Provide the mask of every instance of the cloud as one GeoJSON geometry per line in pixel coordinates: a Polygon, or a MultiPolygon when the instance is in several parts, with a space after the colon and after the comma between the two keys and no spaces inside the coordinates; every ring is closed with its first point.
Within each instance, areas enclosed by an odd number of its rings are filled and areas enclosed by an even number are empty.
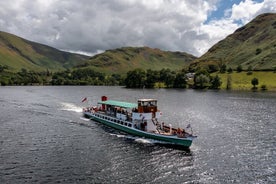
{"type": "Polygon", "coordinates": [[[196,49],[201,53],[206,52],[210,47],[230,34],[240,27],[246,24],[258,15],[264,13],[270,12],[275,13],[276,11],[276,5],[274,0],[266,0],[258,3],[253,0],[246,0],[239,3],[240,4],[235,4],[229,9],[225,9],[225,16],[220,19],[215,19],[208,22],[209,23],[201,25],[199,28],[201,35],[207,35],[206,39],[198,39],[194,40],[197,45],[202,45],[196,49]]]}
{"type": "Polygon", "coordinates": [[[238,5],[234,4],[232,8],[232,12],[231,19],[235,21],[235,20],[239,20],[244,24],[248,22],[254,15],[255,17],[256,12],[258,12],[262,7],[264,3],[257,3],[251,0],[244,0],[246,1],[242,2],[239,4],[238,5]]]}
{"type": "Polygon", "coordinates": [[[0,30],[9,32],[31,40],[52,46],[59,49],[81,53],[97,53],[103,50],[112,49],[125,46],[146,46],[174,51],[184,51],[199,56],[205,52],[211,46],[260,13],[267,12],[276,12],[274,0],[265,0],[261,3],[256,3],[251,0],[246,0],[238,4],[234,5],[226,12],[226,16],[220,19],[206,22],[208,17],[212,11],[216,11],[219,0],[195,0],[191,1],[175,0],[80,0],[35,0],[33,1],[21,0],[0,1],[0,30]]]}

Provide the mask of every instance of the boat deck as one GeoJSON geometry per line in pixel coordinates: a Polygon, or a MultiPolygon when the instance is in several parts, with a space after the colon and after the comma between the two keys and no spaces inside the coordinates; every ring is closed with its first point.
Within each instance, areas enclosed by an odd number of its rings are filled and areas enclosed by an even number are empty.
{"type": "Polygon", "coordinates": [[[125,120],[118,119],[114,114],[111,114],[105,111],[96,111],[98,112],[92,111],[88,111],[92,116],[96,116],[96,117],[111,121],[111,122],[125,126],[142,131],[155,134],[167,136],[174,136],[180,138],[185,138],[189,136],[191,134],[185,133],[177,133],[178,129],[174,128],[169,129],[171,128],[170,127],[165,125],[161,128],[161,126],[158,126],[156,130],[152,131],[147,131],[140,129],[133,125],[133,124],[129,119],[125,120]]]}

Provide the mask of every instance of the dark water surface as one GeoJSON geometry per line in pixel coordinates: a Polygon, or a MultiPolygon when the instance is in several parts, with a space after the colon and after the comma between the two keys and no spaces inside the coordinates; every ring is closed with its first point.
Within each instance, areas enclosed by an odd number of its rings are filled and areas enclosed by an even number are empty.
{"type": "Polygon", "coordinates": [[[124,183],[272,183],[276,183],[276,93],[269,93],[196,91],[190,90],[167,90],[163,89],[149,90],[134,90],[117,87],[79,87],[70,86],[66,87],[0,87],[0,183],[124,183]],[[89,121],[81,117],[82,97],[89,97],[89,103],[96,103],[101,95],[106,95],[111,99],[135,102],[137,98],[143,97],[158,98],[159,108],[163,113],[163,121],[179,126],[184,127],[188,124],[192,124],[194,132],[198,137],[188,151],[173,148],[158,144],[150,140],[138,138],[122,134],[92,121],[89,121]]]}

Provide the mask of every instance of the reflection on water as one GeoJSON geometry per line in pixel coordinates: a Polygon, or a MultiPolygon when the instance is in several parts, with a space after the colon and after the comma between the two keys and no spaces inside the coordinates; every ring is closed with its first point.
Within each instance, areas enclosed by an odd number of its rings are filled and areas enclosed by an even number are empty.
{"type": "Polygon", "coordinates": [[[66,86],[64,87],[0,87],[0,109],[1,113],[0,126],[0,183],[140,183],[275,183],[275,147],[276,93],[224,92],[163,89],[146,90],[134,89],[126,89],[118,87],[90,87],[66,86]],[[165,145],[155,141],[126,135],[98,123],[82,118],[81,111],[82,106],[87,104],[80,103],[84,96],[89,98],[88,104],[95,104],[103,94],[112,99],[136,102],[137,98],[157,98],[159,107],[163,115],[163,121],[182,127],[191,124],[195,133],[198,137],[189,150],[178,149],[170,145],[165,145]]]}

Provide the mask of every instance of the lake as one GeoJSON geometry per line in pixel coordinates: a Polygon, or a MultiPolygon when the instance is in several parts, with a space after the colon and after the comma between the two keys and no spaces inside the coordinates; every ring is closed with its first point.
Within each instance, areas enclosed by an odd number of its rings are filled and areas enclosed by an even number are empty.
{"type": "Polygon", "coordinates": [[[0,183],[157,183],[276,183],[276,93],[262,92],[246,92],[204,91],[166,89],[127,89],[120,87],[81,86],[21,86],[17,87],[0,87],[0,183]],[[163,114],[162,121],[181,127],[191,124],[194,132],[197,136],[189,150],[183,150],[159,144],[153,141],[124,134],[82,117],[81,110],[86,103],[80,103],[85,96],[89,99],[88,104],[95,104],[103,94],[112,100],[121,100],[135,103],[138,98],[158,98],[158,105],[163,114]]]}

